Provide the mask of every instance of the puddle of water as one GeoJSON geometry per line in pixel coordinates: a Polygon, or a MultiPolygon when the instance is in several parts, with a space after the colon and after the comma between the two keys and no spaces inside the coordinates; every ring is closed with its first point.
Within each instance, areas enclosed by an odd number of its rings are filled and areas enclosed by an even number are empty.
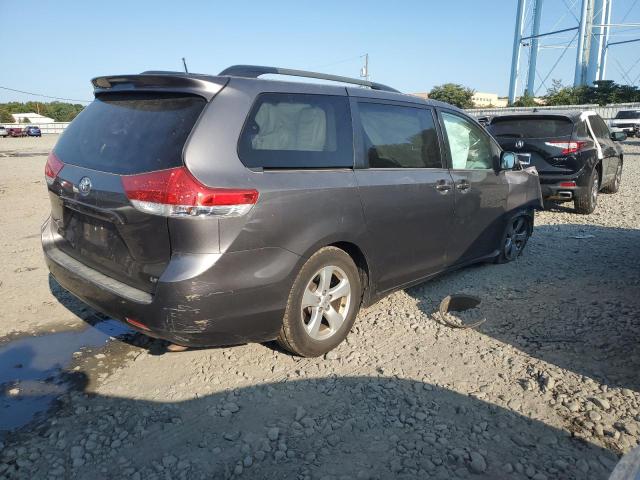
{"type": "Polygon", "coordinates": [[[80,331],[70,331],[16,339],[0,347],[0,438],[10,431],[26,424],[39,414],[46,411],[57,397],[73,388],[82,388],[87,380],[84,374],[77,372],[68,372],[64,370],[73,362],[74,353],[85,347],[102,347],[114,337],[122,337],[133,332],[123,324],[115,320],[105,320],[80,331]]]}

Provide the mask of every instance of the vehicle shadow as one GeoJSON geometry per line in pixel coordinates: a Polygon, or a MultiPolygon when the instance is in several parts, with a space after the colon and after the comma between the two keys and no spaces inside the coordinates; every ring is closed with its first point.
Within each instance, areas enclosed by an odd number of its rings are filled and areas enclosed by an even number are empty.
{"type": "MultiPolygon", "coordinates": [[[[618,459],[612,452],[570,436],[568,433],[497,406],[426,383],[389,377],[340,377],[281,382],[223,391],[180,402],[104,396],[90,393],[67,395],[63,407],[49,420],[10,435],[0,457],[5,466],[4,475],[10,478],[38,478],[48,471],[60,477],[97,480],[115,478],[251,478],[270,479],[297,478],[351,478],[368,479],[433,478],[445,479],[473,477],[481,479],[526,478],[606,478],[618,459]],[[27,462],[18,453],[39,452],[27,462]]],[[[200,385],[203,389],[207,383],[204,376],[200,385]]]]}
{"type": "Polygon", "coordinates": [[[514,262],[503,265],[490,265],[457,271],[408,290],[409,294],[418,300],[419,307],[429,315],[436,311],[441,298],[453,293],[475,294],[482,299],[481,310],[487,320],[477,331],[511,345],[532,356],[610,386],[640,390],[640,230],[571,224],[537,226],[523,255],[514,262]]]}
{"type": "MultiPolygon", "coordinates": [[[[68,310],[73,314],[88,324],[89,326],[98,330],[104,330],[104,326],[113,321],[110,317],[97,311],[74,296],[60,285],[50,273],[48,277],[49,289],[53,296],[68,310]]],[[[140,333],[128,328],[126,324],[122,323],[123,327],[129,331],[118,335],[119,340],[132,346],[143,348],[153,355],[160,355],[164,354],[169,343],[163,340],[156,339],[140,333]]]]}

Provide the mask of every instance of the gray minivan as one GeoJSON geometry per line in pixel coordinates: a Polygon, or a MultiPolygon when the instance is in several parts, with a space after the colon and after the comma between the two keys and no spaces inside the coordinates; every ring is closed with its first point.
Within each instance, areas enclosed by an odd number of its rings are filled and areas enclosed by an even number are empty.
{"type": "Polygon", "coordinates": [[[534,209],[542,205],[536,170],[522,170],[513,153],[505,152],[480,125],[455,107],[398,93],[387,86],[361,80],[269,67],[235,66],[215,76],[170,72],[155,72],[94,78],[95,100],[77,116],[62,135],[44,167],[53,210],[42,228],[43,249],[51,273],[64,288],[99,311],[122,320],[140,332],[185,346],[211,346],[277,339],[284,348],[304,356],[318,356],[337,346],[348,334],[360,307],[372,303],[395,290],[417,284],[443,272],[481,261],[509,262],[521,253],[533,229],[534,209]],[[257,78],[271,73],[337,81],[355,86],[285,82],[257,78]]]}

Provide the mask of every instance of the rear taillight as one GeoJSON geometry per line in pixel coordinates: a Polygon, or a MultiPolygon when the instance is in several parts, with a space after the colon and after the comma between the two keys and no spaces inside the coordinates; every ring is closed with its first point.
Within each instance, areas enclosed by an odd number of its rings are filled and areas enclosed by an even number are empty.
{"type": "Polygon", "coordinates": [[[126,195],[136,209],[151,214],[165,216],[207,216],[211,215],[230,216],[239,216],[247,213],[258,200],[258,191],[251,189],[241,189],[211,188],[203,185],[194,178],[184,166],[171,169],[136,175],[122,176],[122,182],[126,195]]]}
{"type": "Polygon", "coordinates": [[[561,149],[560,155],[566,155],[570,154],[575,153],[583,149],[588,142],[584,141],[550,141],[545,143],[545,145],[561,149]]]}
{"type": "Polygon", "coordinates": [[[49,155],[45,167],[45,179],[48,185],[52,185],[60,172],[64,166],[64,163],[57,157],[53,151],[49,155]]]}

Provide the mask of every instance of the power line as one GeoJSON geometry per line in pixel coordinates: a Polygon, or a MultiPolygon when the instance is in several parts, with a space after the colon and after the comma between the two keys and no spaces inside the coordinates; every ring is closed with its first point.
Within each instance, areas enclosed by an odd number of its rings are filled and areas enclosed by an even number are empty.
{"type": "Polygon", "coordinates": [[[635,0],[627,12],[623,17],[621,21],[621,23],[625,23],[624,22],[632,11],[638,2],[638,0],[635,0]]]}
{"type": "Polygon", "coordinates": [[[14,92],[36,96],[53,99],[58,100],[72,101],[76,102],[87,103],[91,103],[91,100],[85,100],[75,99],[60,97],[51,96],[47,95],[24,91],[11,88],[2,86],[0,86],[0,89],[2,89],[14,92]]]}

